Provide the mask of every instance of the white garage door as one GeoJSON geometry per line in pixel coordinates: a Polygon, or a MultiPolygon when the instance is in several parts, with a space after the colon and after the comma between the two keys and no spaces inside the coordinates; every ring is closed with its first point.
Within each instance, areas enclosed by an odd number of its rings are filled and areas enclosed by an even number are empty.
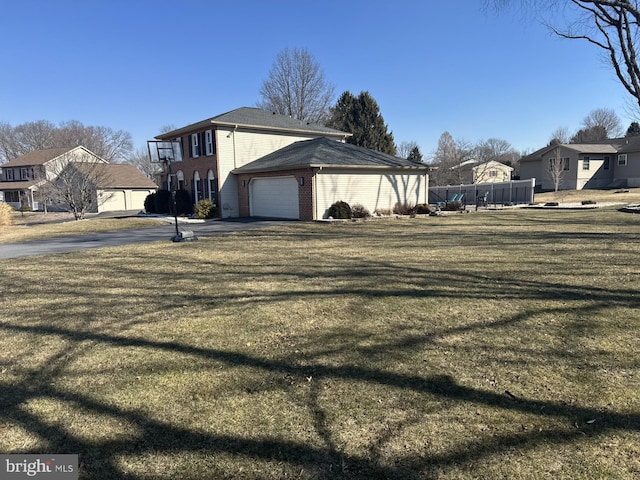
{"type": "Polygon", "coordinates": [[[250,208],[252,216],[281,218],[288,219],[299,219],[299,204],[298,183],[295,177],[276,177],[272,178],[260,178],[252,179],[250,183],[250,208]]]}

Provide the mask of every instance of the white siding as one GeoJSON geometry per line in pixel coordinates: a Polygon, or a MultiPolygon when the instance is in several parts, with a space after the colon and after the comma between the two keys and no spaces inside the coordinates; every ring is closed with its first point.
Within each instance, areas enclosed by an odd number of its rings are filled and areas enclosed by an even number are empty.
{"type": "Polygon", "coordinates": [[[130,210],[142,211],[144,208],[144,202],[147,196],[155,191],[154,189],[107,189],[97,191],[99,200],[97,210],[99,212],[130,210]]]}
{"type": "Polygon", "coordinates": [[[234,131],[231,127],[227,129],[218,127],[216,135],[219,174],[219,179],[221,215],[224,218],[235,217],[239,215],[237,180],[230,172],[234,169],[244,165],[273,152],[298,141],[308,140],[319,136],[310,136],[278,134],[274,132],[264,133],[253,130],[238,130],[234,131]]]}
{"type": "Polygon", "coordinates": [[[326,218],[327,211],[331,205],[337,201],[345,201],[350,205],[361,204],[372,213],[377,209],[392,209],[398,203],[407,203],[413,205],[428,202],[428,178],[426,174],[420,174],[394,171],[353,173],[353,171],[322,170],[315,175],[315,219],[326,218]]]}

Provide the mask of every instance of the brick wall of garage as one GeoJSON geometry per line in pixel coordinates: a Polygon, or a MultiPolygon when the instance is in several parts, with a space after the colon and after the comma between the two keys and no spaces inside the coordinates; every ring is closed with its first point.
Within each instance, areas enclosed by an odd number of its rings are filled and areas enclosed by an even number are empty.
{"type": "Polygon", "coordinates": [[[256,178],[281,177],[286,176],[293,176],[298,180],[299,206],[300,220],[307,221],[313,220],[313,181],[314,169],[309,168],[307,169],[302,169],[286,170],[274,172],[246,173],[237,175],[239,198],[239,217],[250,217],[250,203],[249,186],[251,179],[256,178]],[[304,179],[301,184],[301,179],[304,179]]]}

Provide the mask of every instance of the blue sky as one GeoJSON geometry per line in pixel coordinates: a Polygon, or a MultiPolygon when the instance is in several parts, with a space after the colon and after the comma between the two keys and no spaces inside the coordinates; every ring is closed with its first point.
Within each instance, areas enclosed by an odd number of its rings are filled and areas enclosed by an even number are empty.
{"type": "Polygon", "coordinates": [[[328,80],[335,85],[337,96],[347,89],[355,94],[367,89],[376,100],[396,142],[416,141],[425,155],[434,151],[442,132],[449,131],[454,138],[474,142],[492,137],[509,141],[517,150],[534,150],[545,145],[554,129],[565,126],[573,133],[590,110],[607,107],[617,112],[626,128],[632,120],[626,112],[629,98],[596,48],[584,42],[558,39],[536,22],[527,22],[518,11],[496,16],[482,10],[482,0],[437,1],[281,0],[262,1],[132,0],[20,0],[3,5],[0,23],[0,121],[14,125],[42,119],[57,123],[68,120],[130,131],[136,147],[142,147],[165,125],[183,126],[243,106],[254,106],[259,99],[259,90],[278,52],[286,47],[305,47],[321,65],[328,80]]]}

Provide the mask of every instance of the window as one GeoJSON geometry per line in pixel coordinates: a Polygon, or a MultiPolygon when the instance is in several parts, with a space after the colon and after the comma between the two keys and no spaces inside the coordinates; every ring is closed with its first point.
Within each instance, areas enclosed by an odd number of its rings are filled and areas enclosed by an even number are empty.
{"type": "Polygon", "coordinates": [[[618,165],[621,166],[626,166],[627,164],[627,154],[619,154],[618,157],[618,165]]]}
{"type": "Polygon", "coordinates": [[[495,170],[490,170],[489,173],[489,177],[497,177],[497,173],[499,173],[495,170]]]}
{"type": "Polygon", "coordinates": [[[205,151],[207,156],[211,156],[211,155],[215,154],[215,144],[213,138],[213,132],[212,130],[208,130],[206,131],[205,132],[205,151]]]}
{"type": "Polygon", "coordinates": [[[9,168],[10,169],[6,169],[6,180],[9,181],[13,181],[14,178],[13,173],[13,169],[9,168]]]}
{"type": "Polygon", "coordinates": [[[200,155],[200,150],[199,135],[197,134],[193,134],[191,135],[190,136],[190,157],[195,158],[199,157],[200,155]]]}
{"type": "Polygon", "coordinates": [[[603,160],[603,169],[605,170],[609,170],[610,166],[610,158],[609,156],[605,156],[603,160]]]}
{"type": "Polygon", "coordinates": [[[583,158],[583,170],[589,170],[590,166],[590,157],[586,156],[584,157],[583,158]]]}
{"type": "Polygon", "coordinates": [[[20,176],[21,180],[28,180],[29,178],[29,172],[28,168],[24,167],[23,166],[20,170],[20,176]]]}
{"type": "MultiPolygon", "coordinates": [[[[570,169],[570,158],[568,157],[563,157],[565,158],[560,158],[559,161],[562,162],[562,170],[567,171],[570,169]]],[[[554,171],[556,166],[556,158],[551,158],[549,159],[549,163],[548,167],[549,171],[554,171]]]]}

